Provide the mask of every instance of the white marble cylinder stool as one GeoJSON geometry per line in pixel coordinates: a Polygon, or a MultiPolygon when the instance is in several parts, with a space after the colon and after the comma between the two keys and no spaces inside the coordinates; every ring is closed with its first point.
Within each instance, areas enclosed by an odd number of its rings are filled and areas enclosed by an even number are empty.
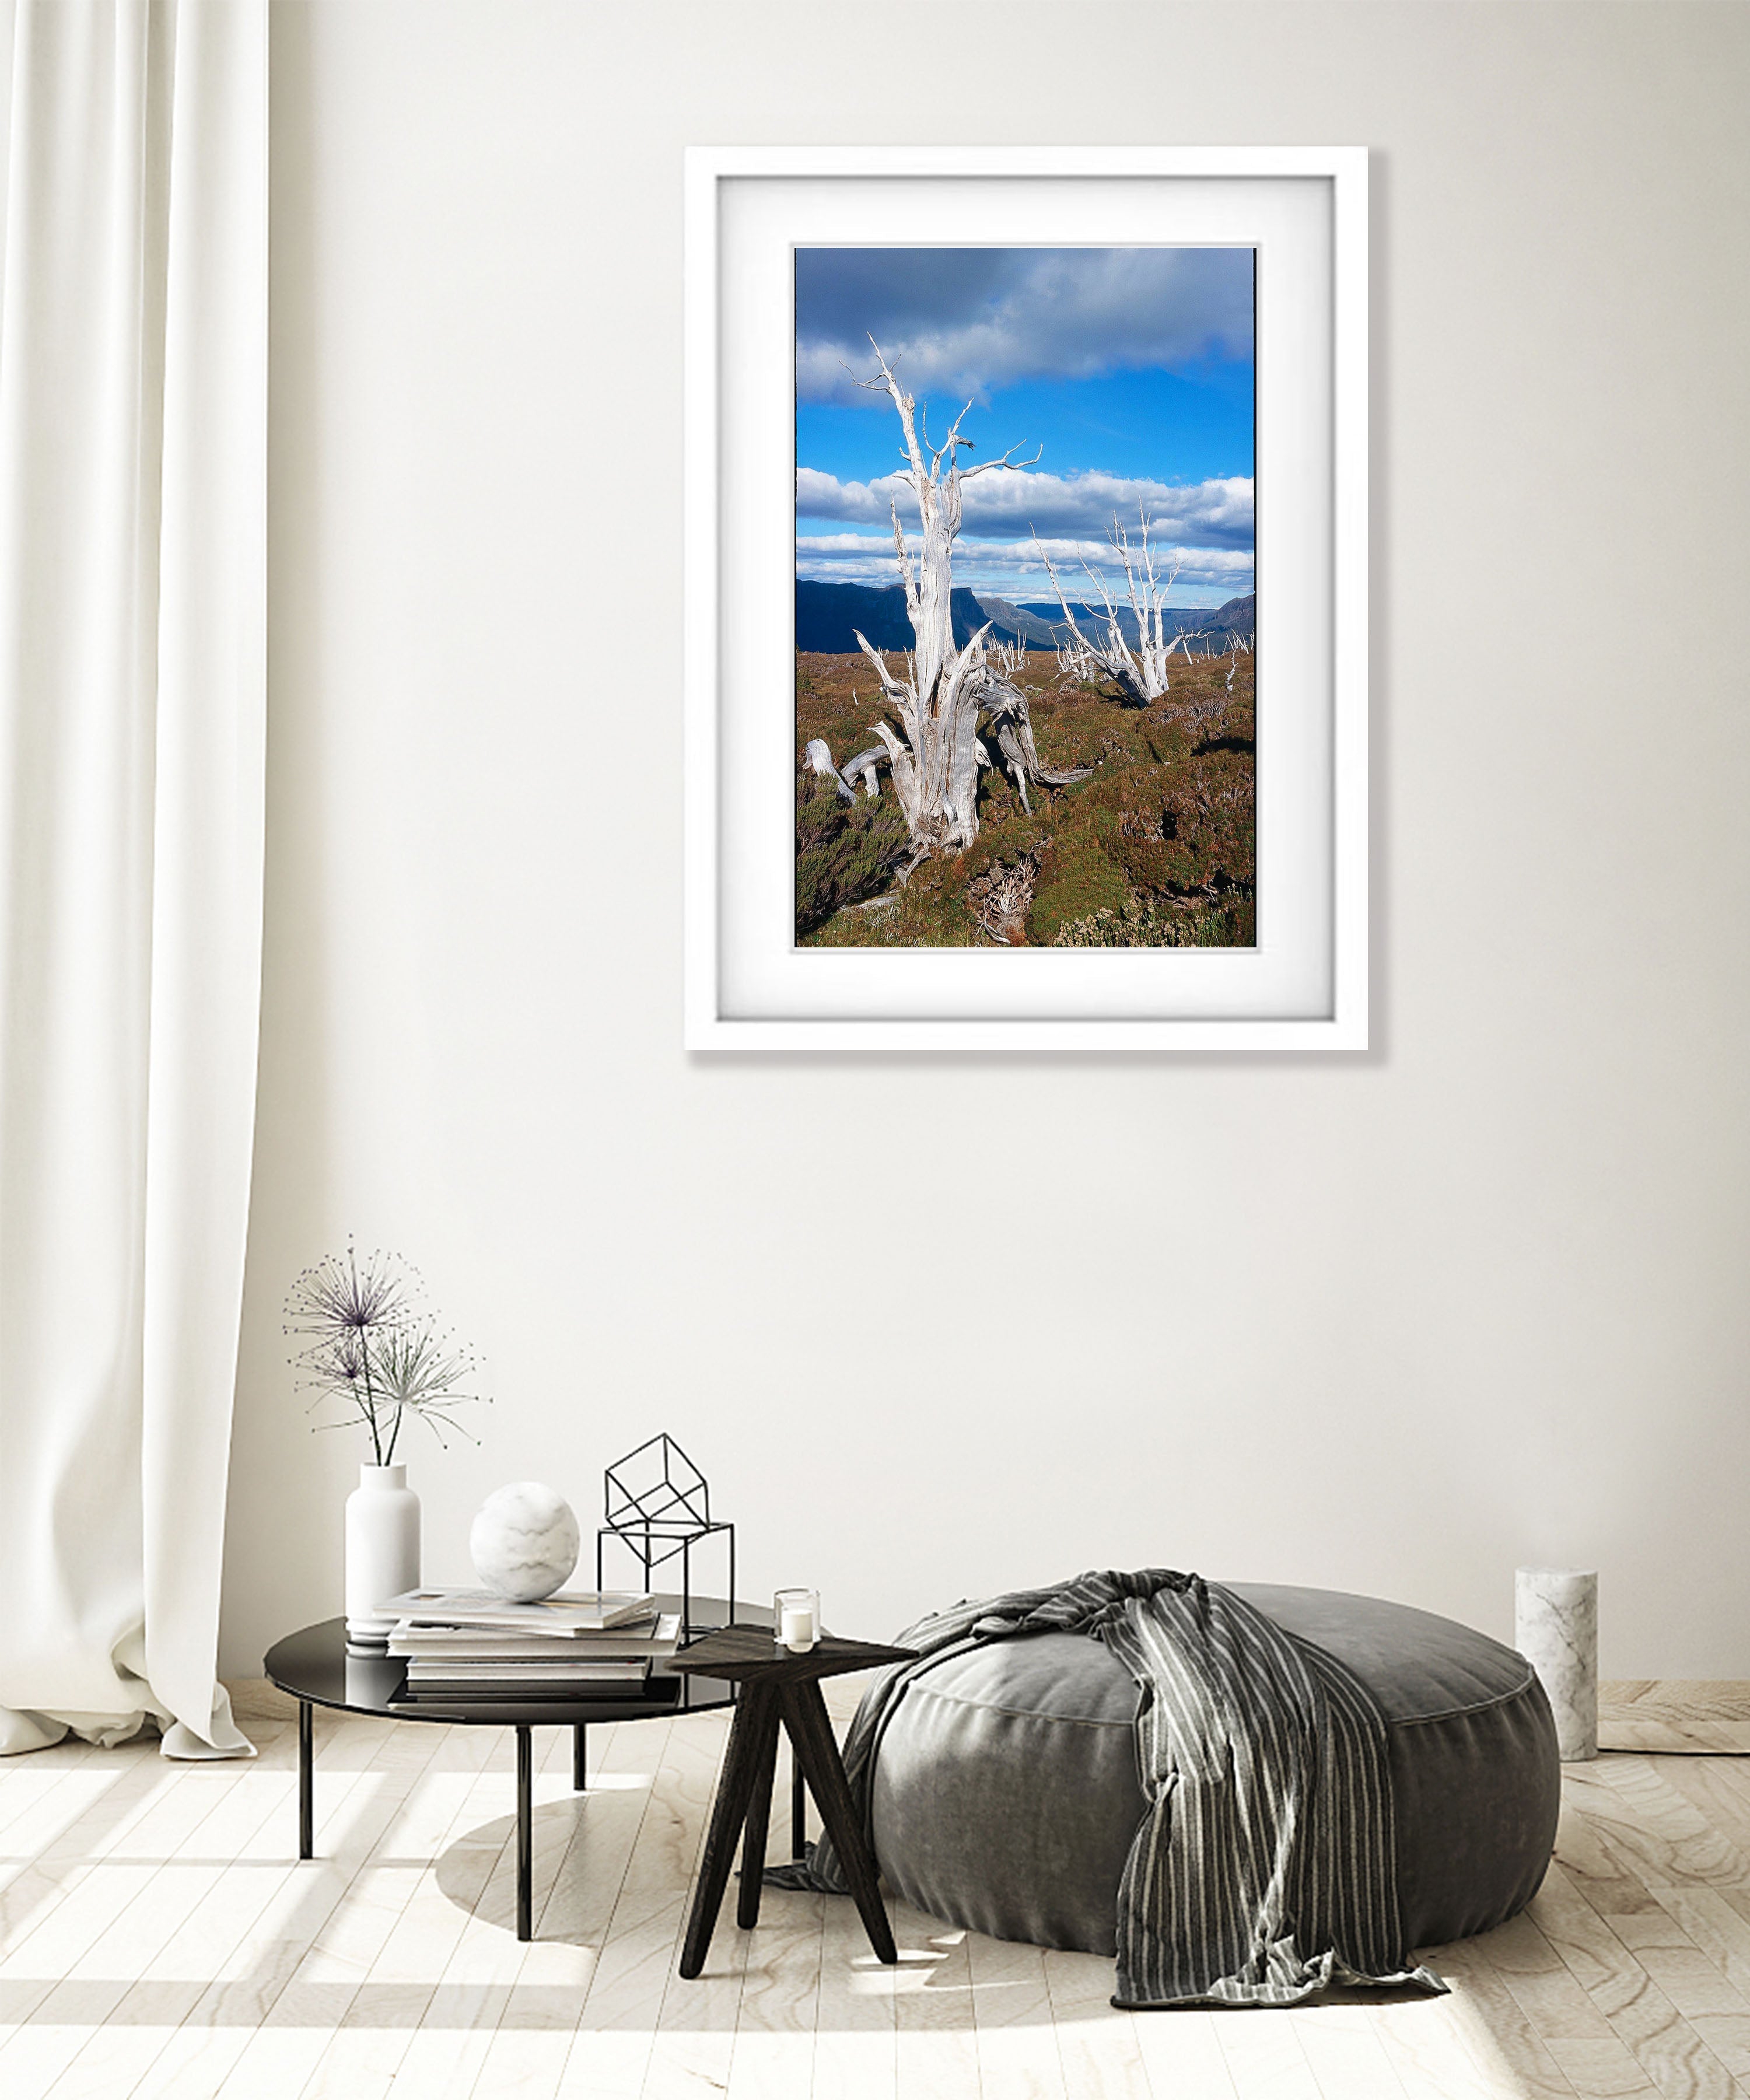
{"type": "Polygon", "coordinates": [[[1516,1648],[1534,1667],[1548,1696],[1555,1722],[1559,1756],[1563,1762],[1589,1761],[1598,1755],[1598,1579],[1596,1572],[1521,1568],[1516,1571],[1516,1648]]]}

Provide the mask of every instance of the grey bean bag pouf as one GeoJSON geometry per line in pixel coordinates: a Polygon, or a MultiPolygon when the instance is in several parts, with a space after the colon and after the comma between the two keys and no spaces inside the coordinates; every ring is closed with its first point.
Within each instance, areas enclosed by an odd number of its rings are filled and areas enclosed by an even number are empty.
{"type": "MultiPolygon", "coordinates": [[[[872,1798],[875,1851],[892,1888],[928,1915],[1000,1939],[1113,1955],[1118,1880],[1146,1805],[1135,1770],[1136,1683],[1098,1640],[1052,1633],[993,1643],[925,1668],[904,1690],[879,1740],[872,1798]]],[[[1486,1930],[1515,1915],[1538,1890],[1554,1847],[1561,1782],[1554,1724],[1544,1690],[1523,1657],[1477,1632],[1423,1611],[1364,1597],[1310,1589],[1237,1584],[1229,1586],[1287,1630],[1315,1643],[1347,1665],[1372,1691],[1388,1723],[1400,1906],[1408,1945],[1429,1948],[1486,1930]]]]}

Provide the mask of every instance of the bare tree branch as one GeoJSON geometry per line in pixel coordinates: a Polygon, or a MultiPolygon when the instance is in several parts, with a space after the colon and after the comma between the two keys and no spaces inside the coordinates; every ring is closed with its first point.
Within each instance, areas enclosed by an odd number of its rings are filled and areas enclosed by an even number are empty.
{"type": "Polygon", "coordinates": [[[1097,666],[1117,683],[1127,704],[1146,708],[1165,696],[1170,687],[1166,662],[1181,636],[1166,637],[1165,601],[1182,563],[1176,558],[1162,582],[1150,539],[1150,520],[1141,512],[1136,545],[1115,516],[1109,537],[1125,569],[1126,594],[1138,629],[1138,647],[1133,654],[1105,580],[1084,558],[1081,564],[1104,607],[1104,633],[1090,638],[1078,626],[1057,574],[1035,531],[1034,542],[1047,569],[1073,638],[1067,662],[1059,652],[1066,674],[1085,675],[1081,664],[1097,666]]]}

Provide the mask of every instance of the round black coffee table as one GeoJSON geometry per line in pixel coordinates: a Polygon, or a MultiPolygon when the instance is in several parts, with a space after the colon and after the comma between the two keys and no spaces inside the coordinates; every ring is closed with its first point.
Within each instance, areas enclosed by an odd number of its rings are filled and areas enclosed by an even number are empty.
{"type": "MultiPolygon", "coordinates": [[[[517,1742],[517,1930],[519,1940],[531,1938],[533,1728],[566,1725],[573,1730],[573,1786],[580,1793],[586,1789],[588,1726],[721,1709],[735,1703],[738,1687],[730,1682],[672,1670],[667,1658],[656,1661],[640,1695],[613,1694],[593,1700],[415,1704],[405,1699],[405,1661],[377,1654],[347,1653],[344,1620],[337,1617],[304,1628],[276,1643],[264,1658],[264,1674],[276,1687],[298,1701],[299,1858],[314,1857],[314,1705],[426,1723],[514,1727],[517,1742]]],[[[695,1639],[728,1623],[770,1630],[772,1612],[746,1603],[694,1596],[688,1599],[695,1639]]],[[[801,1852],[802,1785],[797,1770],[792,1804],[794,1849],[801,1852]]],[[[659,1611],[679,1612],[684,1607],[679,1595],[657,1597],[659,1611]]]]}

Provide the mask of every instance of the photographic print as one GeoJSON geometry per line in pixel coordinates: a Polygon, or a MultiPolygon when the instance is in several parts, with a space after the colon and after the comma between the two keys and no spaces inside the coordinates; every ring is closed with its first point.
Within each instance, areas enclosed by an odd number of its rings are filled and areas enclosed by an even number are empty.
{"type": "Polygon", "coordinates": [[[1251,949],[1255,941],[1254,249],[1245,246],[938,247],[798,245],[796,250],[796,944],[800,947],[1251,949]]]}

